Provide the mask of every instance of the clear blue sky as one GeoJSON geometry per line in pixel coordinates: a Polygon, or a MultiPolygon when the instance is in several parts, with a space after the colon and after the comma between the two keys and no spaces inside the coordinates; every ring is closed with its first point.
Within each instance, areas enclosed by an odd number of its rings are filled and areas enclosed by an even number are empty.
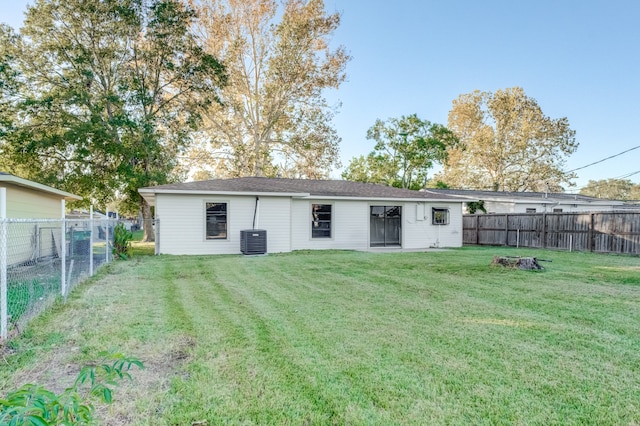
{"type": "MultiPolygon", "coordinates": [[[[462,94],[476,90],[489,91],[518,86],[537,101],[545,114],[553,118],[567,117],[581,147],[568,160],[566,169],[574,169],[639,145],[638,126],[640,122],[640,2],[636,0],[489,0],[429,1],[387,0],[325,0],[326,10],[341,12],[342,22],[333,39],[334,44],[343,44],[354,58],[347,67],[348,79],[338,91],[328,93],[329,100],[343,103],[335,122],[341,140],[342,163],[346,166],[351,158],[371,151],[374,144],[366,139],[366,131],[376,120],[416,113],[424,119],[445,125],[452,101],[462,94]]],[[[640,171],[640,148],[597,165],[578,171],[577,186],[582,186],[590,179],[613,178],[640,171]]],[[[0,20],[17,28],[21,23],[28,0],[0,0],[0,20]]],[[[640,183],[639,173],[628,178],[640,183]]],[[[332,177],[340,177],[337,170],[332,177]]]]}

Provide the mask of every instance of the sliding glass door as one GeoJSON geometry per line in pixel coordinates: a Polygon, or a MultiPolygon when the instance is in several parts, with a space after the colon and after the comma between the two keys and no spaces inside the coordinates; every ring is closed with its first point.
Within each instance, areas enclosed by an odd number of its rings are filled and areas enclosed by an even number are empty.
{"type": "Polygon", "coordinates": [[[401,246],[401,206],[370,206],[370,247],[386,247],[401,246]]]}

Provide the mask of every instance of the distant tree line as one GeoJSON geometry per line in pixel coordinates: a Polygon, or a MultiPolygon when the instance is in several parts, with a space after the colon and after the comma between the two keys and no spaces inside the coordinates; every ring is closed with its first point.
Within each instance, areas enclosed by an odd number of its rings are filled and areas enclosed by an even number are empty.
{"type": "Polygon", "coordinates": [[[586,186],[580,189],[580,194],[607,199],[629,201],[640,201],[640,184],[634,184],[630,179],[615,179],[611,179],[593,180],[589,180],[586,186]]]}

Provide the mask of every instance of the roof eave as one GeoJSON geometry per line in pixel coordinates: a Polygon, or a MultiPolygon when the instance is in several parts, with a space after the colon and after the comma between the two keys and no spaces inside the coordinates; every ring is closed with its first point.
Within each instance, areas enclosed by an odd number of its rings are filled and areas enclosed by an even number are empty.
{"type": "Polygon", "coordinates": [[[14,185],[36,190],[59,196],[69,201],[79,200],[83,200],[83,197],[64,191],[60,190],[35,182],[12,175],[6,174],[8,175],[0,175],[0,181],[10,183],[14,185]]]}
{"type": "Polygon", "coordinates": [[[192,195],[203,196],[256,196],[287,197],[301,199],[325,199],[330,200],[334,199],[360,201],[379,201],[424,202],[435,202],[462,203],[470,200],[447,198],[404,197],[374,196],[370,197],[356,196],[347,196],[327,194],[293,193],[277,192],[217,191],[195,190],[162,189],[144,188],[137,190],[141,195],[150,205],[154,205],[156,194],[192,195]]]}
{"type": "Polygon", "coordinates": [[[416,197],[386,197],[374,196],[370,197],[354,196],[348,196],[328,195],[316,194],[303,198],[316,199],[325,199],[329,200],[333,199],[357,201],[378,201],[423,202],[448,202],[459,203],[466,202],[466,200],[426,198],[416,197]]]}
{"type": "Polygon", "coordinates": [[[209,190],[189,189],[185,190],[175,189],[163,189],[141,188],[137,191],[144,196],[147,194],[171,194],[194,195],[222,195],[261,196],[293,197],[306,197],[310,195],[307,193],[297,193],[275,192],[264,192],[242,191],[229,191],[209,190]]]}

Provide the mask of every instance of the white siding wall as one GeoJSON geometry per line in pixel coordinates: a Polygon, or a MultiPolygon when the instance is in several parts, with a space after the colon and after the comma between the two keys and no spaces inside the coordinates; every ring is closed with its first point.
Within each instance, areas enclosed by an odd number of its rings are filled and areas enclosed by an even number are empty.
{"type": "Polygon", "coordinates": [[[361,201],[339,200],[306,200],[292,200],[292,250],[309,249],[343,249],[366,250],[368,246],[369,218],[368,203],[361,201]],[[332,204],[332,238],[311,238],[311,204],[332,204]]]}
{"type": "Polygon", "coordinates": [[[369,217],[371,205],[402,205],[402,249],[422,249],[432,247],[462,247],[462,203],[421,203],[420,209],[417,202],[379,202],[327,200],[318,199],[316,200],[294,200],[292,206],[292,249],[342,249],[365,250],[369,249],[369,217]],[[311,239],[311,204],[333,204],[332,233],[332,239],[317,238],[311,239]],[[449,208],[450,220],[449,225],[431,225],[431,207],[449,208]],[[417,220],[417,212],[419,208],[425,220],[417,220]]]}
{"type": "MultiPolygon", "coordinates": [[[[256,228],[267,230],[267,251],[271,253],[305,249],[340,249],[369,250],[369,209],[371,205],[402,205],[402,249],[422,249],[432,247],[462,247],[462,203],[419,203],[423,206],[419,208],[415,202],[375,202],[348,200],[304,199],[292,199],[285,197],[268,197],[260,196],[256,228]],[[311,238],[311,204],[332,204],[332,238],[311,238]],[[432,225],[432,207],[449,208],[450,220],[448,225],[432,225]],[[418,208],[424,216],[424,220],[416,220],[418,208]]],[[[255,200],[253,196],[216,196],[156,194],[156,211],[160,224],[160,253],[169,254],[240,254],[240,230],[252,228],[255,200]],[[228,238],[224,240],[205,240],[205,202],[224,202],[228,204],[228,238]]]]}
{"type": "MultiPolygon", "coordinates": [[[[267,251],[271,253],[283,252],[287,252],[291,251],[291,230],[290,226],[291,218],[291,199],[283,197],[261,197],[259,201],[258,217],[256,227],[258,229],[265,229],[267,232],[267,251]]],[[[249,229],[253,226],[250,222],[247,227],[237,228],[236,232],[239,240],[240,229],[249,229]]],[[[253,216],[253,204],[250,212],[253,216]]],[[[255,197],[253,201],[255,204],[255,197]]]]}
{"type": "MultiPolygon", "coordinates": [[[[233,254],[240,253],[240,230],[252,228],[256,198],[251,196],[215,196],[156,194],[156,215],[160,222],[160,253],[169,254],[233,254]],[[224,240],[205,240],[205,206],[205,202],[227,202],[227,224],[228,238],[224,240]]],[[[260,197],[256,228],[267,230],[267,251],[272,253],[290,250],[290,199],[283,197],[260,197]]]]}
{"type": "Polygon", "coordinates": [[[462,203],[405,203],[403,210],[403,248],[408,249],[419,249],[435,247],[462,247],[462,203]],[[444,225],[432,225],[432,208],[449,209],[449,223],[444,225]],[[424,220],[419,220],[418,214],[424,218],[424,220]]]}

